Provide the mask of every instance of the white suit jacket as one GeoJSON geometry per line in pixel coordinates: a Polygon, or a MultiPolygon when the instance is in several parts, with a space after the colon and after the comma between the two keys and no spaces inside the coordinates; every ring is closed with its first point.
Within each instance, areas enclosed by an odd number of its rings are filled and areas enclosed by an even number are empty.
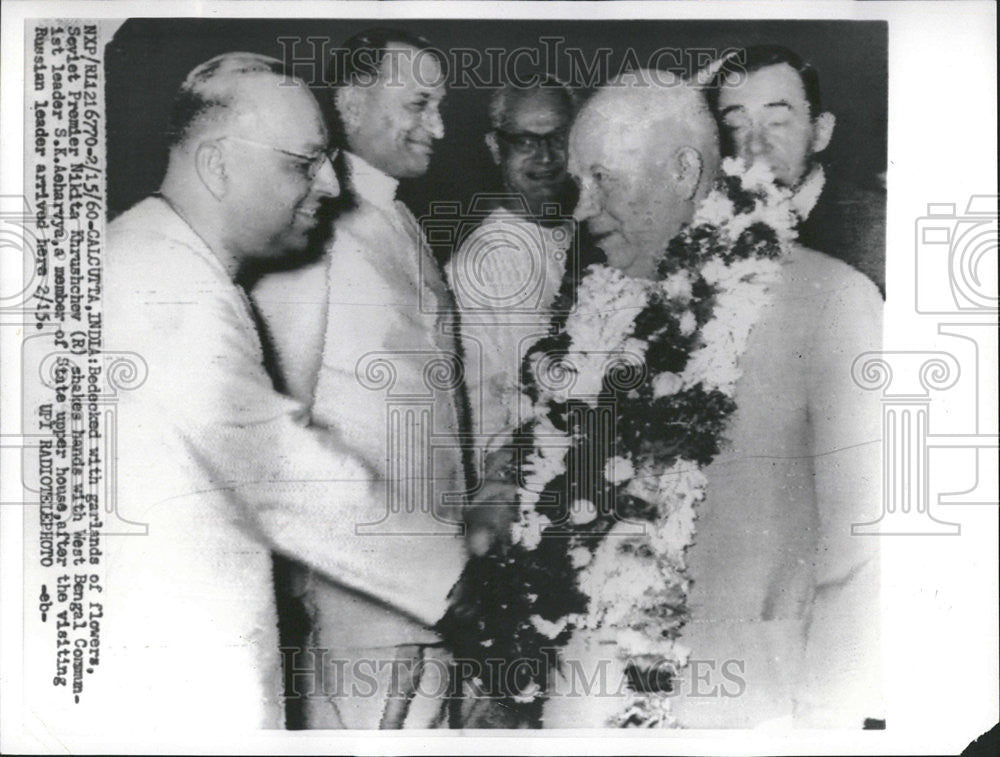
{"type": "MultiPolygon", "coordinates": [[[[678,674],[670,701],[679,726],[687,728],[839,727],[860,731],[866,718],[882,718],[878,537],[852,535],[851,524],[873,522],[880,512],[881,409],[878,395],[855,385],[850,372],[855,357],[881,347],[882,301],[874,284],[850,266],[821,253],[796,246],[784,266],[783,278],[754,328],[739,364],[742,374],[734,394],[738,406],[725,433],[727,444],[705,472],[708,479],[707,498],[697,506],[694,541],[686,554],[690,577],[689,612],[679,642],[690,650],[689,665],[678,674]]],[[[597,724],[621,711],[621,697],[550,698],[545,710],[546,727],[571,727],[580,722],[597,724]]],[[[593,666],[614,653],[577,645],[565,652],[593,666]]],[[[614,687],[625,672],[608,673],[614,687]]]]}
{"type": "Polygon", "coordinates": [[[103,654],[106,671],[97,670],[93,702],[115,723],[151,729],[209,726],[220,730],[282,726],[279,658],[270,550],[274,548],[295,557],[348,586],[368,592],[428,623],[444,608],[440,596],[428,596],[424,580],[410,569],[415,557],[405,544],[387,555],[356,535],[353,525],[378,518],[382,501],[372,470],[333,441],[328,433],[306,426],[306,407],[275,392],[263,366],[259,339],[246,298],[204,243],[163,200],[150,197],[122,215],[109,228],[106,268],[106,348],[137,364],[139,386],[118,393],[118,508],[122,518],[149,526],[147,536],[106,536],[107,604],[103,654]]]}
{"type": "MultiPolygon", "coordinates": [[[[320,261],[297,270],[265,276],[252,293],[272,337],[284,379],[291,392],[310,403],[314,422],[331,430],[345,445],[385,478],[383,517],[363,527],[374,554],[384,553],[389,560],[404,544],[412,558],[405,569],[423,582],[424,614],[432,624],[444,611],[446,597],[465,564],[465,548],[456,523],[465,486],[458,435],[458,387],[462,377],[455,342],[451,297],[411,215],[394,197],[397,182],[348,152],[347,156],[359,206],[336,220],[332,243],[320,261]]],[[[315,583],[312,603],[318,611],[317,625],[346,621],[345,602],[358,612],[358,633],[374,647],[437,640],[428,629],[393,621],[390,615],[340,593],[340,584],[315,583]]]]}
{"type": "Polygon", "coordinates": [[[879,583],[878,536],[852,536],[851,524],[873,521],[881,510],[881,409],[878,395],[856,385],[851,376],[852,361],[864,352],[881,349],[882,300],[874,284],[849,266],[824,254],[796,246],[785,266],[783,280],[755,326],[740,364],[742,375],[736,389],[737,408],[726,433],[728,444],[705,472],[709,481],[706,499],[698,508],[695,542],[689,551],[691,620],[681,639],[710,675],[718,696],[703,696],[713,685],[689,686],[676,702],[680,722],[687,727],[753,727],[769,721],[792,718],[797,724],[861,729],[865,718],[883,717],[880,689],[879,583]],[[742,677],[745,687],[725,677],[721,669],[728,659],[731,678],[742,677]]]}

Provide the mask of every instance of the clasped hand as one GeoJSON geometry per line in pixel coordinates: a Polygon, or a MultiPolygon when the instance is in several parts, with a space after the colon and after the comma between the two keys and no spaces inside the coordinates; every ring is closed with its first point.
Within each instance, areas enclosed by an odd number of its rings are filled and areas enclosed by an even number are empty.
{"type": "Polygon", "coordinates": [[[467,526],[467,547],[473,555],[482,556],[495,547],[504,548],[510,543],[510,527],[517,520],[516,481],[512,466],[514,454],[512,447],[506,447],[487,455],[480,485],[471,495],[464,510],[464,520],[467,526]]]}

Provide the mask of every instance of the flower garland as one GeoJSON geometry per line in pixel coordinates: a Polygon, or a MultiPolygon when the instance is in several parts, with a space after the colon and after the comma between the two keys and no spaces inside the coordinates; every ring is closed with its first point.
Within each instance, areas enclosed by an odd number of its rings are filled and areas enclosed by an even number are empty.
{"type": "Polygon", "coordinates": [[[676,641],[687,618],[688,579],[684,554],[695,538],[696,505],[704,498],[708,482],[702,470],[717,456],[727,424],[736,407],[733,396],[740,375],[739,362],[772,285],[780,278],[780,258],[796,235],[790,192],[777,187],[767,167],[726,159],[720,178],[686,227],[670,243],[661,262],[658,281],[632,279],[607,266],[591,265],[576,289],[576,308],[572,309],[572,287],[565,286],[556,305],[555,334],[538,342],[525,358],[522,424],[513,441],[518,457],[518,518],[511,528],[511,544],[469,561],[450,610],[437,626],[459,656],[479,660],[542,661],[504,679],[500,696],[538,722],[551,668],[574,632],[609,631],[629,675],[630,693],[614,723],[618,725],[670,726],[669,691],[643,678],[642,659],[681,670],[689,653],[676,641]]]}

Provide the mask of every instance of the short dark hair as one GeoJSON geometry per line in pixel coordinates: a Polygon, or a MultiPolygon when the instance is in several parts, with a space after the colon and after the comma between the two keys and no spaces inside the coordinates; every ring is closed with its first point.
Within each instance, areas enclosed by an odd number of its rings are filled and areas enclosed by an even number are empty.
{"type": "Polygon", "coordinates": [[[421,51],[426,51],[435,58],[444,73],[447,63],[443,52],[435,47],[423,36],[408,31],[387,27],[372,27],[350,37],[338,48],[333,51],[327,63],[325,78],[328,84],[334,87],[346,86],[362,79],[377,77],[380,72],[388,46],[395,44],[406,45],[421,51]]]}
{"type": "Polygon", "coordinates": [[[774,65],[787,64],[797,73],[803,86],[811,117],[816,118],[822,111],[822,105],[818,72],[812,65],[790,49],[777,45],[757,45],[744,48],[729,55],[712,78],[706,92],[712,112],[716,112],[720,91],[726,78],[731,75],[740,77],[774,65]]]}
{"type": "Polygon", "coordinates": [[[167,134],[168,147],[174,147],[182,143],[200,127],[225,119],[236,103],[236,86],[242,77],[270,74],[285,78],[287,71],[282,61],[268,56],[247,52],[231,52],[222,54],[200,64],[189,72],[174,98],[167,134]]]}
{"type": "MultiPolygon", "coordinates": [[[[351,36],[333,51],[326,64],[324,79],[333,96],[322,100],[321,106],[327,121],[332,143],[349,147],[349,142],[341,113],[336,103],[337,90],[361,81],[378,79],[388,47],[393,44],[410,46],[420,51],[426,51],[435,58],[444,73],[446,69],[446,60],[443,53],[422,36],[408,31],[389,27],[371,27],[351,36]]],[[[341,151],[334,163],[342,188],[341,195],[332,202],[334,213],[340,215],[357,207],[357,197],[354,190],[350,167],[346,159],[345,151],[341,151]]]]}

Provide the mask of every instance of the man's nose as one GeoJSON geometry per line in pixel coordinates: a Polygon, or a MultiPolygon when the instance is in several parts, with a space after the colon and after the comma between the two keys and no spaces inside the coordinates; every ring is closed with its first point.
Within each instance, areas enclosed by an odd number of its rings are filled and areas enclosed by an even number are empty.
{"type": "Polygon", "coordinates": [[[583,182],[580,187],[579,198],[573,213],[574,219],[579,222],[582,222],[597,215],[601,209],[594,188],[590,182],[583,182]]]}
{"type": "Polygon", "coordinates": [[[750,131],[746,141],[746,149],[747,153],[751,158],[760,156],[766,154],[769,150],[769,141],[764,130],[760,128],[755,128],[750,131]]]}
{"type": "Polygon", "coordinates": [[[340,185],[331,158],[327,155],[322,164],[313,181],[313,187],[314,191],[332,198],[339,196],[341,192],[340,185]]]}
{"type": "Polygon", "coordinates": [[[546,139],[542,139],[539,146],[536,150],[536,158],[540,163],[547,164],[554,162],[556,155],[551,145],[546,139]]]}
{"type": "Polygon", "coordinates": [[[443,121],[439,109],[435,108],[428,108],[423,115],[423,125],[427,132],[435,139],[442,139],[445,133],[443,121]]]}

